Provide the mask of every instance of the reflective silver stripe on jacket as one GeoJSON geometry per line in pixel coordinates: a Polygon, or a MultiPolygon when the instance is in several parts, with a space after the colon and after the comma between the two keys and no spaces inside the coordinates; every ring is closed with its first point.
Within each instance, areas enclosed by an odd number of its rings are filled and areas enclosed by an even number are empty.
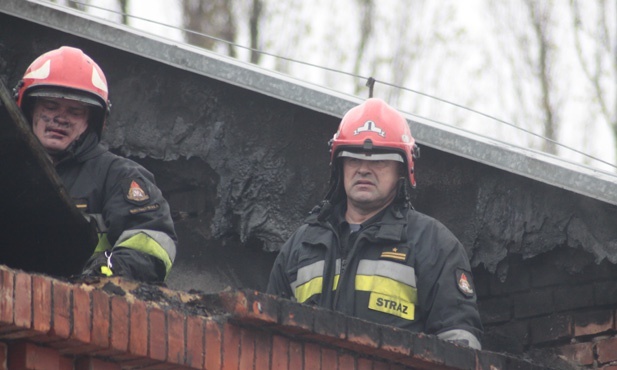
{"type": "MultiPolygon", "coordinates": [[[[290,283],[294,296],[298,287],[316,278],[323,278],[324,272],[325,261],[321,260],[309,265],[301,267],[297,272],[296,280],[290,283]]],[[[335,275],[339,275],[341,270],[341,260],[337,258],[336,262],[335,275]]]]}
{"type": "Polygon", "coordinates": [[[416,277],[414,268],[403,264],[391,261],[379,260],[360,260],[358,268],[357,275],[378,276],[386,277],[405,284],[414,288],[416,287],[416,277]]]}
{"type": "Polygon", "coordinates": [[[442,340],[454,342],[461,341],[467,341],[468,346],[474,349],[481,350],[482,347],[480,342],[477,337],[470,332],[462,329],[453,329],[437,334],[437,337],[442,340]]]}
{"type": "Polygon", "coordinates": [[[175,259],[176,253],[176,247],[175,243],[171,237],[167,234],[163,232],[145,229],[131,229],[123,232],[119,237],[114,246],[121,244],[124,241],[140,233],[144,233],[157,242],[167,253],[172,263],[175,259]]]}

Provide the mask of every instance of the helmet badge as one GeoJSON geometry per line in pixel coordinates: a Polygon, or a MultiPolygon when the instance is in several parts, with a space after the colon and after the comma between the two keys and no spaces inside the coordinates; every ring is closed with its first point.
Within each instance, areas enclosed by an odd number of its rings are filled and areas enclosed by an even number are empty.
{"type": "Polygon", "coordinates": [[[377,134],[382,137],[385,137],[386,133],[386,132],[377,126],[374,121],[370,120],[369,120],[364,123],[364,125],[358,128],[354,131],[354,135],[357,135],[363,132],[368,132],[366,131],[378,133],[377,134]]]}

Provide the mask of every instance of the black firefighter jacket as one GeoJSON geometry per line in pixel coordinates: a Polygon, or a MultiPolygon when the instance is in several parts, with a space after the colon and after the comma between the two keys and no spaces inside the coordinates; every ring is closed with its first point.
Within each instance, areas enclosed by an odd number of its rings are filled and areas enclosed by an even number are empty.
{"type": "Polygon", "coordinates": [[[338,205],[326,222],[320,222],[316,214],[311,215],[283,246],[274,264],[270,277],[267,292],[300,302],[319,306],[378,323],[430,334],[444,334],[443,340],[469,339],[469,333],[473,334],[472,341],[478,347],[482,332],[482,327],[476,303],[476,297],[468,258],[462,245],[450,231],[439,222],[408,207],[393,204],[366,222],[349,239],[344,233],[344,207],[338,205]]]}
{"type": "Polygon", "coordinates": [[[90,133],[78,141],[67,151],[68,155],[56,164],[56,171],[76,205],[92,221],[96,221],[99,237],[99,242],[90,259],[84,268],[85,271],[97,269],[108,260],[103,254],[111,252],[112,271],[116,274],[143,281],[163,281],[171,268],[176,254],[176,236],[168,204],[155,184],[153,175],[142,166],[130,160],[111,153],[99,142],[96,134],[90,133]]]}

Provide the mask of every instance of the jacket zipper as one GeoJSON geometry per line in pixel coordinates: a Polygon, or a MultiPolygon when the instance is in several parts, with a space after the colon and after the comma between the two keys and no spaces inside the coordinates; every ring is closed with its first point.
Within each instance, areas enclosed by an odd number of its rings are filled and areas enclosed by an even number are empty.
{"type": "MultiPolygon", "coordinates": [[[[376,224],[372,224],[367,226],[364,230],[359,231],[359,233],[354,243],[343,258],[341,258],[341,269],[339,279],[339,284],[336,291],[334,299],[334,304],[333,309],[337,310],[336,309],[339,300],[341,289],[338,289],[341,287],[341,283],[344,279],[344,275],[347,270],[346,268],[348,264],[349,258],[350,255],[353,259],[355,257],[356,251],[358,245],[362,239],[369,239],[363,234],[368,230],[377,225],[376,224]]],[[[340,248],[340,239],[336,232],[337,238],[338,247],[340,248]]],[[[352,288],[355,289],[355,286],[352,288]]]]}

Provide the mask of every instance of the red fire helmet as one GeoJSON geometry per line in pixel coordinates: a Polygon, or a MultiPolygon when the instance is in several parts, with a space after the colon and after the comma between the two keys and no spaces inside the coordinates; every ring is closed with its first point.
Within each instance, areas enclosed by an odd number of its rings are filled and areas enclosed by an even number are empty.
{"type": "Polygon", "coordinates": [[[16,88],[16,95],[17,103],[26,114],[30,108],[28,100],[32,97],[49,97],[69,99],[79,101],[94,106],[100,114],[95,114],[91,123],[95,125],[94,129],[100,136],[111,105],[108,99],[108,87],[105,75],[99,66],[87,55],[82,50],[72,47],[64,46],[57,49],[44,53],[31,63],[20,82],[16,88]]]}
{"type": "Polygon", "coordinates": [[[384,101],[378,98],[369,98],[364,102],[348,111],[343,117],[338,129],[330,142],[331,150],[331,165],[335,171],[334,166],[336,158],[343,156],[351,156],[358,157],[352,153],[365,153],[364,159],[370,160],[385,159],[399,160],[405,163],[408,170],[406,171],[409,184],[414,189],[416,185],[414,167],[414,160],[418,157],[419,151],[406,120],[401,114],[384,101]]]}

